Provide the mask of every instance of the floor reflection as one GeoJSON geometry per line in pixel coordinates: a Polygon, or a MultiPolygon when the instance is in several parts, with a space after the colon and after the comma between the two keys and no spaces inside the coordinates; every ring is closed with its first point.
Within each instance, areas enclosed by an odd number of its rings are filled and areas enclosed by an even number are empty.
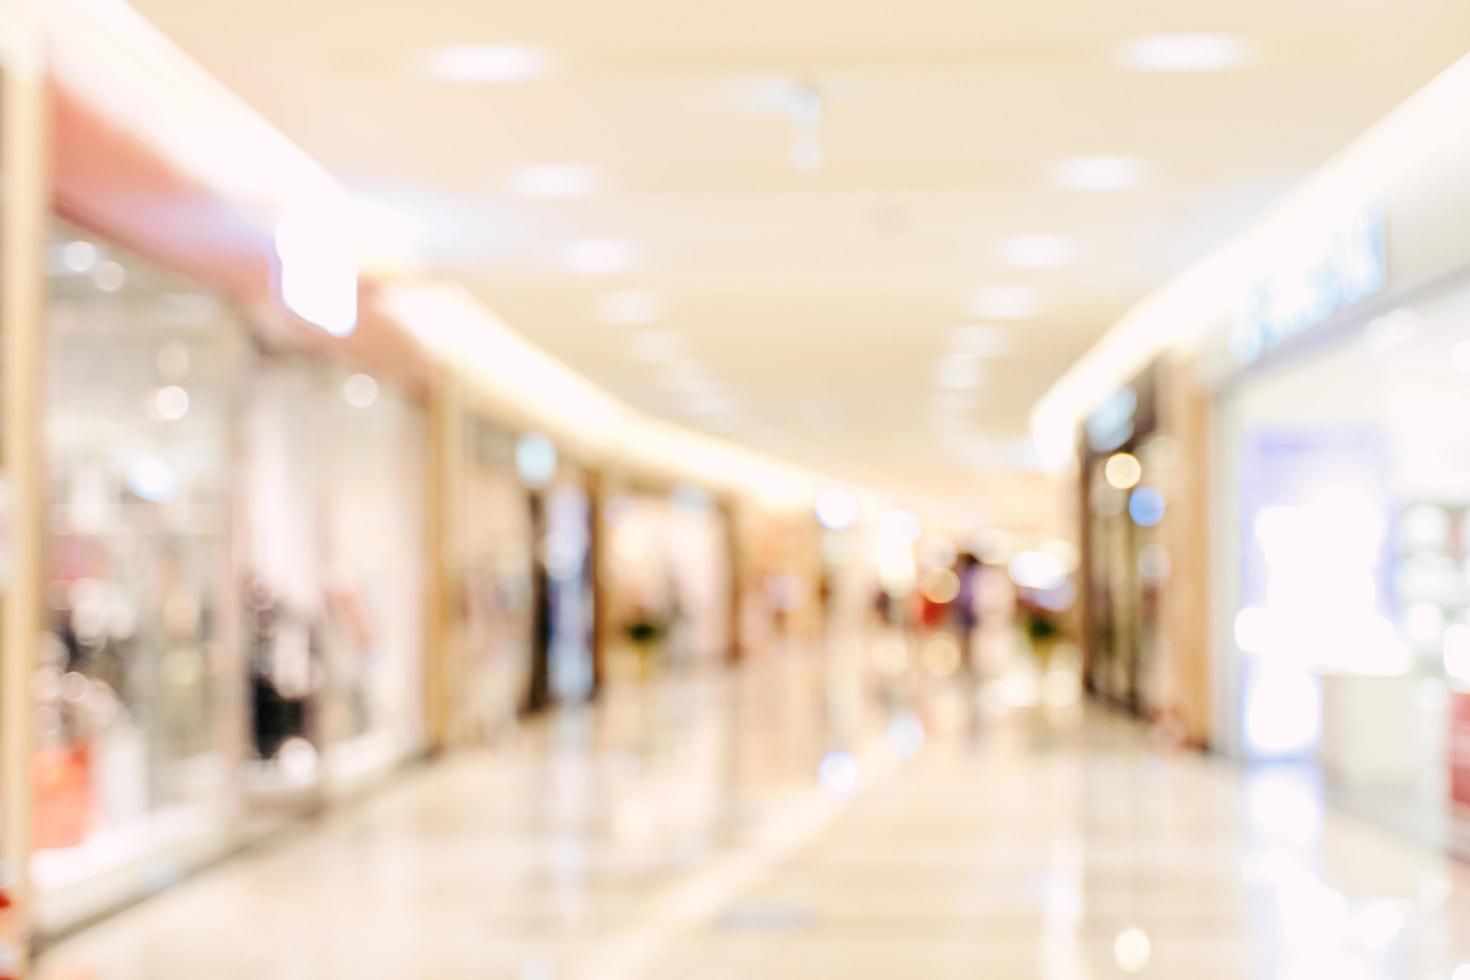
{"type": "Polygon", "coordinates": [[[1082,707],[1066,655],[1045,665],[1013,650],[975,652],[951,638],[848,629],[814,650],[795,644],[732,670],[688,670],[644,680],[620,677],[597,708],[564,711],[529,725],[508,742],[425,768],[280,845],[231,862],[62,943],[42,959],[45,980],[349,977],[510,978],[1039,977],[1067,980],[1135,974],[1168,977],[1450,977],[1470,955],[1470,881],[1464,867],[1325,806],[1312,772],[1286,769],[1245,772],[1219,760],[1168,750],[1126,719],[1082,707]]]}

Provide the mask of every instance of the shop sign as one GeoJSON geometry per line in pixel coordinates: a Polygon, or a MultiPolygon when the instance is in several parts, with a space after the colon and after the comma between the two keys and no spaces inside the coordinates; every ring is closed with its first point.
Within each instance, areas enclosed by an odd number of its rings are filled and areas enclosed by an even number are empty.
{"type": "Polygon", "coordinates": [[[1279,345],[1382,290],[1387,278],[1384,217],[1375,212],[1353,217],[1324,236],[1309,241],[1275,271],[1253,284],[1232,317],[1229,338],[1231,350],[1238,364],[1249,364],[1279,345]]]}

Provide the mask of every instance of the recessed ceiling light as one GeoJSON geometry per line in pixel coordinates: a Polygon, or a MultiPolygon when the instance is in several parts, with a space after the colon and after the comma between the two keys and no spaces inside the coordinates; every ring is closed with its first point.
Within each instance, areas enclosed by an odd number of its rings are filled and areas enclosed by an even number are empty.
{"type": "Polygon", "coordinates": [[[1028,234],[1009,237],[1001,241],[997,249],[998,257],[1003,264],[1012,268],[1057,268],[1073,264],[1080,258],[1082,251],[1081,243],[1076,239],[1068,236],[1051,234],[1028,234]]]}
{"type": "Polygon", "coordinates": [[[1134,70],[1157,73],[1208,72],[1229,70],[1240,66],[1250,59],[1251,48],[1241,39],[1229,35],[1208,33],[1166,33],[1140,36],[1132,39],[1124,45],[1121,52],[1124,63],[1134,70]]]}
{"type": "Polygon", "coordinates": [[[942,389],[963,390],[976,388],[983,382],[985,371],[983,364],[965,355],[950,354],[941,359],[936,369],[936,381],[942,389]]]}
{"type": "Polygon", "coordinates": [[[1131,157],[1102,155],[1073,157],[1059,161],[1053,166],[1052,179],[1057,186],[1067,190],[1090,191],[1112,191],[1129,189],[1142,184],[1145,175],[1143,165],[1131,157]]]}
{"type": "Polygon", "coordinates": [[[564,199],[591,196],[602,187],[602,176],[595,168],[576,164],[542,164],[525,167],[513,172],[508,182],[511,193],[521,197],[547,199],[564,199]]]}
{"type": "Polygon", "coordinates": [[[657,320],[661,313],[661,304],[657,293],[643,289],[628,289],[609,292],[599,297],[596,306],[596,316],[599,322],[615,326],[627,326],[648,323],[657,320]]]}
{"type": "Polygon", "coordinates": [[[973,301],[973,311],[977,316],[988,319],[1025,319],[1035,315],[1039,307],[1039,301],[1035,289],[1028,286],[1007,285],[984,287],[976,291],[973,301]]]}
{"type": "Polygon", "coordinates": [[[960,414],[974,411],[979,406],[979,396],[977,390],[973,388],[964,389],[949,389],[940,391],[933,396],[930,402],[931,409],[935,415],[960,414]]]}
{"type": "Polygon", "coordinates": [[[950,329],[949,340],[951,349],[958,353],[981,358],[992,358],[1004,356],[1012,348],[1008,329],[1004,326],[989,324],[967,324],[950,329]]]}
{"type": "Polygon", "coordinates": [[[569,243],[565,253],[565,264],[571,271],[588,274],[612,274],[630,271],[638,266],[640,259],[639,250],[633,242],[619,239],[584,239],[569,243]]]}
{"type": "Polygon", "coordinates": [[[683,344],[681,335],[673,329],[649,329],[640,331],[633,335],[630,342],[633,356],[640,360],[656,362],[675,360],[681,355],[683,344]]]}
{"type": "Polygon", "coordinates": [[[429,53],[422,59],[421,68],[427,76],[443,81],[468,84],[521,82],[546,76],[554,69],[554,59],[542,49],[520,44],[462,44],[445,47],[429,53]]]}
{"type": "Polygon", "coordinates": [[[666,363],[658,378],[660,385],[667,390],[677,393],[696,395],[712,393],[714,389],[713,382],[705,375],[701,366],[690,357],[676,357],[666,363]]]}

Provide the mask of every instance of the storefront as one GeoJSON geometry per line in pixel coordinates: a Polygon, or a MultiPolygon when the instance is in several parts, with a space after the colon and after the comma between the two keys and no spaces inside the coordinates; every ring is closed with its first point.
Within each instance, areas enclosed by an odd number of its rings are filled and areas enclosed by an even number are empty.
{"type": "Polygon", "coordinates": [[[1158,432],[1157,401],[1159,370],[1149,370],[1118,390],[1088,417],[1081,442],[1080,470],[1082,482],[1083,627],[1086,656],[1084,683],[1093,694],[1145,717],[1163,704],[1157,681],[1160,662],[1160,590],[1166,566],[1158,528],[1164,516],[1164,497],[1157,485],[1172,461],[1170,440],[1158,432]]]}
{"type": "Polygon", "coordinates": [[[264,794],[323,785],[329,793],[348,790],[423,750],[424,530],[425,418],[417,402],[385,378],[304,354],[263,355],[252,389],[246,463],[250,472],[248,593],[252,784],[264,794]]]}
{"type": "Polygon", "coordinates": [[[724,512],[711,497],[694,487],[681,487],[667,494],[629,493],[619,495],[606,502],[604,516],[608,554],[604,568],[611,623],[619,649],[632,652],[644,663],[671,666],[719,662],[729,655],[732,629],[729,542],[724,512]]]}
{"type": "Polygon", "coordinates": [[[1288,287],[1301,270],[1279,271],[1257,289],[1228,332],[1234,372],[1220,399],[1217,422],[1224,550],[1236,558],[1222,572],[1222,687],[1231,709],[1223,739],[1249,760],[1315,760],[1334,796],[1358,811],[1425,840],[1462,850],[1470,845],[1470,786],[1466,782],[1466,689],[1470,689],[1470,428],[1470,276],[1455,273],[1407,290],[1387,291],[1391,233],[1381,212],[1371,211],[1330,230],[1311,277],[1342,292],[1314,305],[1336,314],[1328,326],[1309,322],[1310,310],[1285,330],[1285,306],[1262,306],[1255,296],[1288,287]]]}
{"type": "Polygon", "coordinates": [[[238,505],[238,427],[253,355],[245,330],[222,298],[59,221],[49,237],[44,439],[48,484],[44,636],[33,674],[32,841],[31,877],[41,926],[74,921],[137,891],[139,879],[165,866],[175,873],[221,851],[238,804],[233,772],[241,728],[240,602],[233,574],[232,514],[238,505]]]}
{"type": "Polygon", "coordinates": [[[1202,524],[1206,508],[1203,476],[1208,447],[1199,432],[1205,399],[1191,364],[1167,355],[1154,360],[1092,407],[1079,426],[1077,445],[1080,624],[1085,688],[1096,698],[1164,726],[1171,740],[1203,745],[1209,739],[1209,694],[1204,619],[1208,594],[1202,524]]]}

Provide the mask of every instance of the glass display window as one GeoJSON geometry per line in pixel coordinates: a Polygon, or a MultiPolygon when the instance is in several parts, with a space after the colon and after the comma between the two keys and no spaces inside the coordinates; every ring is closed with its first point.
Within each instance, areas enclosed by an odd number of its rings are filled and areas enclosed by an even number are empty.
{"type": "Polygon", "coordinates": [[[607,600],[612,605],[611,622],[621,647],[669,663],[714,662],[728,653],[731,627],[730,561],[724,515],[706,494],[691,488],[682,488],[668,495],[630,494],[615,497],[604,507],[609,551],[607,600]]]}
{"type": "Polygon", "coordinates": [[[46,530],[47,623],[34,680],[33,877],[41,894],[106,873],[217,827],[234,804],[230,771],[238,745],[238,606],[232,583],[231,515],[236,489],[236,422],[253,354],[241,324],[220,298],[60,222],[53,228],[47,252],[48,300],[44,447],[50,482],[46,530]]]}
{"type": "Polygon", "coordinates": [[[425,424],[421,408],[397,388],[367,373],[305,357],[273,354],[265,359],[257,380],[249,435],[251,555],[250,610],[252,745],[262,786],[279,777],[288,784],[311,785],[324,778],[345,782],[377,772],[419,750],[422,740],[422,692],[425,424]]]}
{"type": "Polygon", "coordinates": [[[1422,292],[1413,299],[1244,376],[1225,394],[1219,415],[1223,532],[1219,678],[1222,702],[1220,742],[1255,760],[1312,759],[1321,765],[1335,793],[1362,812],[1439,843],[1455,837],[1450,785],[1454,704],[1470,683],[1470,436],[1462,422],[1470,408],[1470,333],[1463,315],[1470,302],[1470,284],[1462,278],[1422,292]]]}

